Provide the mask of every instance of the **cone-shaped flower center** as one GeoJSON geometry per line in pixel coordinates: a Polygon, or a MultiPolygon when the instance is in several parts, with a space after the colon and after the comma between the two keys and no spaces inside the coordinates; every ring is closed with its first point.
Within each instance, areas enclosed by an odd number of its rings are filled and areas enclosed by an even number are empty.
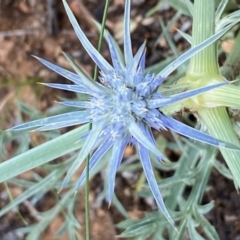
{"type": "Polygon", "coordinates": [[[92,122],[96,122],[103,118],[108,119],[108,123],[112,130],[114,129],[113,135],[118,136],[129,135],[128,128],[130,122],[135,121],[135,122],[142,121],[146,122],[150,126],[154,127],[158,129],[162,127],[162,121],[158,118],[162,115],[157,109],[149,109],[146,101],[149,97],[153,97],[156,93],[155,81],[157,81],[154,75],[147,74],[145,77],[140,71],[132,78],[135,80],[130,79],[130,77],[125,77],[126,73],[115,73],[110,76],[102,72],[100,80],[105,85],[104,87],[109,90],[102,92],[101,95],[93,96],[90,101],[91,116],[90,117],[92,122]],[[131,81],[134,84],[130,84],[131,81]]]}

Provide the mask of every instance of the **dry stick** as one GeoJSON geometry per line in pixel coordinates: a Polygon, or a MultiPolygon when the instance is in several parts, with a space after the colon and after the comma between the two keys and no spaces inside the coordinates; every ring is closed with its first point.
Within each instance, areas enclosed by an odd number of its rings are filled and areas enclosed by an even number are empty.
{"type": "Polygon", "coordinates": [[[0,113],[1,111],[10,99],[15,95],[15,91],[13,91],[9,92],[1,101],[0,99],[0,113]]]}
{"type": "Polygon", "coordinates": [[[93,17],[92,15],[84,5],[82,2],[82,0],[76,0],[74,1],[78,4],[79,8],[80,11],[76,11],[74,12],[76,16],[83,18],[84,16],[84,19],[90,26],[93,30],[97,30],[97,28],[93,21],[93,17]]]}
{"type": "Polygon", "coordinates": [[[59,31],[59,27],[57,17],[57,13],[56,0],[47,0],[47,32],[49,35],[53,35],[58,33],[59,31]]]}
{"type": "Polygon", "coordinates": [[[39,215],[37,209],[32,205],[30,201],[27,200],[23,202],[24,206],[28,209],[29,212],[32,217],[39,222],[42,221],[43,218],[39,215]]]}
{"type": "Polygon", "coordinates": [[[35,35],[40,33],[40,31],[33,30],[19,29],[20,30],[5,31],[1,31],[0,33],[0,37],[7,37],[18,36],[31,35],[35,35]]]}

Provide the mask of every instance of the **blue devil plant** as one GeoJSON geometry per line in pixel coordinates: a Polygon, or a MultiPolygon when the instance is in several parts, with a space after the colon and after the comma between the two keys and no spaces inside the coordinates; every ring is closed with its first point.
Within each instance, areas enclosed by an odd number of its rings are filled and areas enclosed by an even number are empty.
{"type": "MultiPolygon", "coordinates": [[[[67,90],[88,95],[85,101],[70,101],[60,102],[64,105],[78,108],[80,110],[26,123],[15,127],[12,130],[29,129],[35,129],[42,131],[80,124],[88,123],[92,123],[92,129],[84,136],[85,142],[77,158],[68,171],[63,183],[62,187],[66,186],[72,176],[85,159],[91,152],[95,151],[92,155],[90,161],[90,170],[92,170],[105,154],[110,150],[112,155],[109,164],[107,201],[111,201],[114,189],[115,175],[123,157],[124,151],[128,144],[134,144],[138,153],[149,185],[159,208],[171,224],[175,225],[165,206],[155,179],[150,160],[149,152],[152,152],[160,161],[167,158],[157,149],[151,128],[159,130],[165,129],[170,129],[187,137],[216,146],[225,148],[238,149],[235,146],[216,139],[206,134],[181,123],[168,116],[165,116],[159,109],[164,106],[183,100],[229,83],[227,82],[191,90],[168,96],[164,96],[158,89],[160,85],[174,69],[203,48],[198,46],[182,56],[157,75],[145,74],[145,42],[133,57],[130,35],[130,0],[126,0],[124,19],[124,60],[123,60],[116,43],[107,31],[106,36],[112,60],[112,67],[92,45],[86,37],[78,24],[65,0],[63,2],[69,18],[81,43],[96,64],[100,70],[100,83],[95,82],[84,74],[69,56],[65,54],[74,69],[79,74],[75,74],[40,58],[37,59],[52,70],[72,81],[74,85],[48,83],[47,86],[60,89],[67,90]]],[[[84,171],[77,183],[77,188],[80,187],[85,179],[85,173],[84,171]]]]}

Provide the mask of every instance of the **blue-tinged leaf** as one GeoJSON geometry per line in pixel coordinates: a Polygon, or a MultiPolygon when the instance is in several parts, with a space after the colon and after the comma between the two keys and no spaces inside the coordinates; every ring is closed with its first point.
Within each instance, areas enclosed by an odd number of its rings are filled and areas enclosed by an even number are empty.
{"type": "Polygon", "coordinates": [[[143,80],[146,80],[146,77],[151,74],[148,74],[145,76],[144,77],[145,73],[144,75],[145,67],[146,51],[147,50],[145,50],[142,55],[138,65],[137,70],[135,74],[134,73],[132,77],[134,80],[134,82],[133,82],[136,87],[140,85],[138,84],[142,84],[140,83],[143,82],[143,80]]]}
{"type": "Polygon", "coordinates": [[[135,73],[136,75],[137,69],[137,68],[141,59],[141,58],[143,55],[145,49],[146,43],[145,41],[138,50],[136,54],[133,59],[133,60],[127,67],[126,78],[132,86],[134,78],[135,73]]]}
{"type": "Polygon", "coordinates": [[[95,144],[99,136],[99,135],[104,127],[105,123],[105,121],[100,121],[96,124],[93,124],[92,130],[90,131],[84,144],[77,158],[73,163],[67,172],[62,184],[62,188],[64,188],[70,180],[73,175],[77,170],[91,151],[93,151],[93,147],[95,144]]]}
{"type": "Polygon", "coordinates": [[[68,16],[71,23],[80,41],[85,49],[88,53],[89,55],[102,71],[105,72],[113,71],[113,69],[112,67],[101,55],[93,46],[87,38],[82,30],[79,25],[73,14],[66,1],[64,0],[63,1],[63,3],[68,16]]]}
{"type": "Polygon", "coordinates": [[[153,140],[151,139],[150,139],[143,133],[141,129],[138,125],[138,124],[133,121],[132,120],[128,127],[129,131],[136,140],[137,141],[139,142],[150,151],[158,157],[162,159],[166,159],[166,158],[157,148],[151,141],[153,140]]]}
{"type": "MultiPolygon", "coordinates": [[[[75,59],[69,54],[65,52],[62,52],[64,56],[74,70],[79,76],[81,78],[86,79],[84,80],[89,81],[95,83],[91,77],[85,70],[84,68],[83,68],[75,62],[75,59]]],[[[87,85],[86,83],[85,85],[87,85]]]]}
{"type": "Polygon", "coordinates": [[[139,155],[144,171],[146,177],[150,188],[156,201],[159,208],[162,212],[171,225],[173,226],[175,225],[173,220],[168,212],[168,211],[163,201],[163,199],[159,190],[158,185],[154,176],[154,175],[150,159],[148,149],[144,147],[141,143],[138,143],[137,146],[138,151],[139,155]]]}
{"type": "Polygon", "coordinates": [[[126,0],[125,2],[124,19],[124,54],[126,65],[128,65],[132,63],[133,59],[132,49],[131,38],[130,33],[131,35],[130,28],[130,8],[131,2],[130,0],[126,0]]]}
{"type": "Polygon", "coordinates": [[[202,132],[198,130],[188,126],[172,118],[164,116],[162,116],[162,120],[163,120],[165,126],[170,129],[182,135],[199,141],[205,143],[222,148],[225,148],[240,151],[240,149],[239,147],[234,145],[235,144],[228,143],[224,141],[214,138],[209,135],[202,132]]]}
{"type": "Polygon", "coordinates": [[[118,71],[118,70],[122,72],[123,70],[124,72],[124,67],[121,61],[121,58],[118,53],[117,49],[115,49],[114,45],[114,41],[109,33],[107,33],[107,39],[109,47],[110,55],[111,55],[112,63],[115,69],[118,71]]]}
{"type": "Polygon", "coordinates": [[[113,195],[114,191],[115,182],[115,178],[117,170],[121,162],[123,157],[124,151],[128,143],[128,139],[120,139],[122,140],[117,140],[114,144],[112,150],[112,154],[110,162],[108,168],[108,176],[107,181],[108,179],[108,184],[107,201],[110,203],[112,200],[113,195]]]}
{"type": "MultiPolygon", "coordinates": [[[[104,37],[108,43],[109,45],[109,41],[108,37],[110,36],[111,44],[112,44],[115,51],[117,55],[117,59],[118,58],[120,63],[123,65],[125,64],[124,59],[124,57],[122,51],[119,46],[115,39],[113,38],[109,32],[105,29],[104,32],[104,37]]],[[[97,25],[96,26],[100,32],[102,27],[101,24],[96,21],[93,22],[97,25]]]]}
{"type": "Polygon", "coordinates": [[[148,126],[142,122],[139,122],[138,125],[141,130],[146,137],[152,142],[152,144],[156,145],[156,143],[153,135],[152,132],[148,126]]]}
{"type": "Polygon", "coordinates": [[[91,89],[88,89],[84,87],[77,85],[64,84],[52,83],[40,83],[43,85],[53,88],[69,91],[80,93],[82,93],[90,95],[94,95],[94,92],[91,91],[91,89]]]}
{"type": "Polygon", "coordinates": [[[156,78],[152,81],[151,86],[151,91],[155,91],[159,86],[161,84],[167,79],[164,78],[156,78]]]}
{"type": "Polygon", "coordinates": [[[80,120],[68,119],[70,120],[65,120],[64,122],[54,123],[48,124],[43,126],[36,129],[36,131],[45,131],[57,129],[71,126],[77,125],[88,122],[90,121],[85,119],[85,121],[84,122],[80,120]]]}
{"type": "MultiPolygon", "coordinates": [[[[89,171],[92,171],[93,169],[102,158],[112,146],[113,144],[113,140],[110,138],[106,138],[103,142],[94,153],[91,158],[89,164],[89,171]]],[[[86,168],[85,168],[78,181],[77,180],[77,184],[76,188],[79,189],[81,186],[86,177],[86,168]]]]}
{"type": "MultiPolygon", "coordinates": [[[[86,82],[86,80],[81,79],[80,76],[67,70],[56,65],[50,62],[39,57],[34,56],[34,57],[47,67],[54,71],[60,75],[68,79],[76,84],[77,84],[83,88],[87,88],[86,89],[90,88],[89,90],[96,91],[96,88],[94,87],[90,87],[85,84],[86,82]]],[[[98,91],[101,91],[101,88],[99,88],[98,91]]]]}
{"type": "Polygon", "coordinates": [[[230,84],[230,82],[223,82],[221,83],[216,84],[209,86],[207,86],[195,89],[180,93],[170,96],[162,96],[162,98],[158,98],[152,99],[147,100],[148,107],[151,108],[159,108],[165,106],[169,104],[173,104],[175,102],[182,101],[180,100],[185,100],[192,97],[196,96],[211,90],[221,87],[225,85],[230,84]]]}
{"type": "Polygon", "coordinates": [[[71,120],[75,120],[79,122],[80,123],[84,123],[89,122],[89,120],[88,118],[90,114],[88,110],[84,111],[78,111],[66,113],[55,116],[50,117],[37,120],[22,124],[21,124],[10,129],[8,130],[16,130],[33,129],[37,127],[46,126],[44,125],[59,123],[63,123],[67,122],[71,120]]]}
{"type": "Polygon", "coordinates": [[[91,79],[87,74],[83,72],[80,68],[74,61],[71,57],[71,56],[66,53],[63,52],[64,55],[68,61],[71,65],[72,67],[80,77],[85,86],[97,92],[104,86],[98,84],[91,79]]]}
{"type": "Polygon", "coordinates": [[[146,53],[146,49],[143,53],[139,62],[138,71],[140,71],[143,75],[145,70],[145,65],[146,53]]]}
{"type": "MultiPolygon", "coordinates": [[[[140,123],[139,126],[146,137],[151,141],[154,146],[156,146],[156,143],[152,132],[150,127],[142,123],[140,123]]],[[[160,158],[158,157],[156,158],[160,161],[165,158],[166,159],[165,155],[164,158],[160,158]]]]}
{"type": "Polygon", "coordinates": [[[216,33],[212,36],[207,39],[198,45],[192,48],[180,56],[166,67],[157,74],[158,77],[164,77],[166,78],[168,76],[176,69],[185,62],[205,48],[210,45],[221,37],[228,31],[236,24],[236,22],[232,22],[234,23],[230,24],[220,31],[216,33]]]}
{"type": "Polygon", "coordinates": [[[81,101],[83,102],[79,101],[65,101],[61,102],[56,102],[62,105],[71,107],[84,108],[90,108],[90,103],[86,101],[81,101]]]}
{"type": "Polygon", "coordinates": [[[140,47],[135,55],[133,59],[134,61],[132,65],[131,63],[130,70],[130,71],[135,72],[137,71],[137,67],[139,64],[145,51],[146,45],[146,41],[144,41],[144,42],[140,47]]]}

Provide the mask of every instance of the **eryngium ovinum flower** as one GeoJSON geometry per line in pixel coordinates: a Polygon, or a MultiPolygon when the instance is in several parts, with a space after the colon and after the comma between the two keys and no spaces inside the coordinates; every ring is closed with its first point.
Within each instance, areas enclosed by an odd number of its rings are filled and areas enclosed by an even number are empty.
{"type": "MultiPolygon", "coordinates": [[[[12,128],[12,130],[35,128],[40,131],[55,129],[63,127],[86,123],[92,123],[92,128],[85,137],[85,142],[77,158],[68,171],[63,183],[63,188],[69,182],[71,177],[82,163],[89,153],[95,150],[90,160],[90,172],[107,152],[111,150],[111,158],[109,162],[107,201],[111,202],[114,190],[115,175],[123,157],[124,151],[128,144],[134,144],[137,150],[141,162],[150,188],[158,206],[169,222],[173,225],[175,225],[165,206],[155,179],[149,155],[150,151],[160,160],[164,160],[165,156],[160,152],[156,146],[151,129],[152,128],[159,130],[164,129],[170,129],[187,137],[210,144],[215,146],[236,149],[235,146],[213,138],[208,135],[181,123],[168,116],[163,115],[159,109],[163,106],[197,95],[214,88],[222,86],[228,83],[222,83],[169,96],[165,96],[157,91],[160,84],[165,80],[167,76],[162,76],[163,71],[156,75],[148,74],[144,74],[145,66],[145,44],[142,45],[134,56],[132,52],[129,27],[130,19],[130,0],[126,0],[124,18],[124,61],[122,58],[116,43],[108,32],[106,36],[112,60],[113,67],[101,56],[88,40],[79,26],[65,0],[62,0],[69,18],[81,43],[96,64],[100,70],[100,83],[95,82],[80,71],[78,67],[67,54],[66,56],[78,75],[68,71],[40,58],[38,60],[54,71],[72,81],[75,85],[59,84],[44,84],[50,87],[81,93],[88,95],[88,99],[84,101],[69,101],[61,102],[61,104],[74,107],[81,109],[80,110],[26,123],[12,128]]],[[[77,182],[77,188],[80,187],[85,179],[85,170],[77,182]]],[[[171,64],[169,74],[176,68],[175,63],[171,64]]],[[[187,60],[191,56],[186,56],[183,61],[187,60]]]]}

